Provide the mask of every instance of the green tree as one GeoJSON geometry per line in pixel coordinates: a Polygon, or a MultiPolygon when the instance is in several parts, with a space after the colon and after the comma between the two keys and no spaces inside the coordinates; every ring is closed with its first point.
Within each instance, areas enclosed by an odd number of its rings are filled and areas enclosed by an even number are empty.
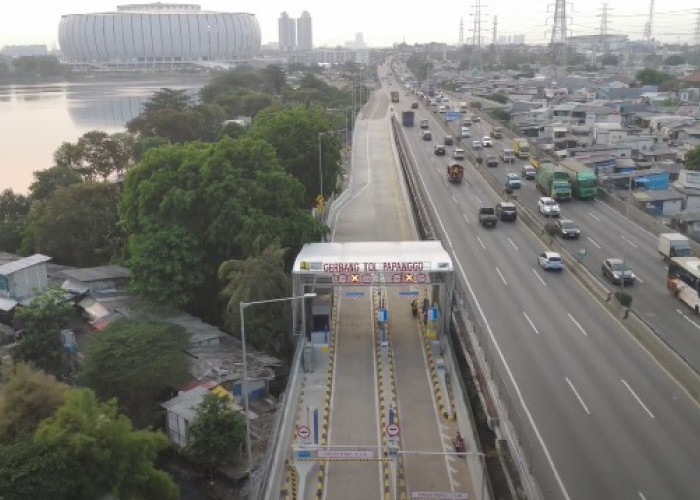
{"type": "MultiPolygon", "coordinates": [[[[230,260],[223,262],[219,268],[219,279],[223,286],[221,294],[226,302],[224,313],[224,322],[231,332],[238,332],[240,328],[240,302],[247,302],[285,297],[289,295],[290,287],[290,280],[285,269],[285,257],[286,249],[273,242],[262,248],[262,239],[257,239],[256,250],[253,255],[243,260],[230,260]]],[[[247,311],[246,329],[251,344],[260,349],[268,351],[279,351],[286,340],[283,318],[284,303],[269,303],[266,307],[252,308],[247,311]]]]}
{"type": "Polygon", "coordinates": [[[184,351],[189,346],[189,337],[184,328],[170,323],[122,319],[108,326],[93,339],[86,350],[83,365],[79,375],[79,382],[94,390],[101,399],[116,398],[121,409],[140,427],[150,424],[160,396],[168,387],[176,387],[188,379],[188,358],[184,351]]]}
{"type": "Polygon", "coordinates": [[[156,469],[154,463],[159,452],[168,446],[168,440],[162,433],[145,430],[134,430],[130,421],[126,416],[119,414],[115,400],[100,404],[90,389],[73,389],[67,392],[65,402],[52,417],[42,422],[34,437],[36,443],[57,449],[63,462],[72,466],[70,476],[75,477],[75,487],[70,498],[80,498],[91,499],[111,495],[116,498],[143,499],[157,498],[166,500],[179,498],[178,488],[167,473],[156,469]]]}
{"type": "MultiPolygon", "coordinates": [[[[30,196],[32,200],[45,200],[49,198],[60,188],[69,186],[83,182],[82,177],[76,169],[68,165],[56,164],[58,165],[42,171],[35,171],[33,174],[35,181],[29,186],[30,196]]],[[[71,146],[70,143],[64,143],[63,147],[71,146]]]]}
{"type": "Polygon", "coordinates": [[[5,189],[0,195],[0,250],[15,253],[21,246],[22,235],[31,205],[31,200],[26,196],[14,193],[11,189],[5,189]]]}
{"type": "Polygon", "coordinates": [[[114,242],[109,238],[116,233],[117,212],[120,196],[118,184],[85,182],[58,189],[48,200],[33,203],[24,234],[23,249],[28,252],[34,251],[50,255],[57,261],[63,264],[81,267],[87,267],[107,263],[114,254],[114,242]]]}
{"type": "Polygon", "coordinates": [[[658,85],[667,80],[673,79],[673,76],[648,67],[643,69],[636,73],[635,78],[640,84],[645,85],[658,85]]]}
{"type": "Polygon", "coordinates": [[[685,154],[684,165],[687,169],[696,171],[700,170],[700,146],[696,146],[696,147],[692,149],[685,154]]]}
{"type": "Polygon", "coordinates": [[[132,272],[131,283],[135,290],[164,303],[185,307],[198,314],[210,313],[218,318],[217,297],[217,269],[222,261],[232,258],[242,258],[251,251],[253,241],[260,235],[267,241],[277,238],[282,246],[298,249],[305,242],[316,240],[321,235],[321,228],[303,208],[303,189],[297,180],[282,171],[272,148],[266,141],[246,136],[234,141],[226,137],[216,143],[207,145],[198,143],[158,148],[150,151],[140,163],[129,170],[126,177],[120,211],[125,230],[129,233],[128,265],[132,272]]]}
{"type": "Polygon", "coordinates": [[[30,436],[0,447],[0,490],[3,500],[22,500],[31,499],[62,500],[73,498],[79,481],[81,472],[72,467],[65,459],[59,449],[55,446],[43,443],[36,443],[30,436]]]}
{"type": "Polygon", "coordinates": [[[210,393],[204,396],[203,400],[197,408],[195,419],[191,422],[188,428],[188,443],[185,452],[193,461],[201,466],[212,469],[220,465],[245,441],[245,420],[243,416],[232,408],[226,399],[210,393]]]}
{"type": "Polygon", "coordinates": [[[154,136],[156,137],[140,137],[135,139],[133,147],[133,158],[135,162],[141,161],[149,150],[170,144],[166,138],[154,136]]]}
{"type": "Polygon", "coordinates": [[[620,60],[618,56],[614,54],[609,53],[605,53],[602,57],[601,60],[601,64],[604,66],[616,66],[620,64],[620,60]]]}
{"type": "Polygon", "coordinates": [[[274,102],[273,97],[268,94],[252,89],[241,88],[217,95],[214,102],[225,110],[226,115],[230,117],[245,116],[254,116],[261,110],[269,106],[274,102]]]}
{"type": "Polygon", "coordinates": [[[27,365],[20,363],[7,368],[5,374],[6,380],[0,388],[0,441],[4,443],[14,442],[22,437],[31,436],[41,421],[51,416],[54,412],[63,402],[67,386],[41,371],[35,370],[27,365]]]}
{"type": "Polygon", "coordinates": [[[71,303],[66,301],[63,291],[57,288],[50,288],[33,298],[31,302],[17,311],[16,316],[22,327],[22,334],[16,346],[10,351],[15,362],[25,362],[61,380],[67,379],[71,372],[71,358],[63,346],[60,331],[74,314],[71,303]]]}
{"type": "MultiPolygon", "coordinates": [[[[260,112],[253,120],[250,133],[255,137],[261,138],[272,144],[282,165],[286,171],[298,179],[306,189],[306,205],[311,206],[320,190],[320,181],[318,169],[311,167],[318,165],[319,143],[319,133],[330,131],[330,123],[320,108],[307,108],[298,106],[282,110],[267,109],[260,112]]],[[[336,134],[323,134],[321,137],[322,171],[325,196],[335,190],[335,182],[340,172],[340,151],[341,145],[336,134]]]]}
{"type": "Polygon", "coordinates": [[[669,66],[675,66],[682,65],[686,63],[686,59],[681,55],[677,54],[673,54],[664,59],[663,64],[669,66]]]}
{"type": "Polygon", "coordinates": [[[267,66],[262,70],[262,74],[265,86],[271,93],[279,94],[286,83],[286,76],[284,70],[278,65],[273,64],[267,66]]]}
{"type": "Polygon", "coordinates": [[[188,110],[192,105],[192,98],[187,89],[180,89],[162,88],[153,94],[143,105],[143,112],[147,114],[157,111],[163,110],[184,111],[188,110]]]}

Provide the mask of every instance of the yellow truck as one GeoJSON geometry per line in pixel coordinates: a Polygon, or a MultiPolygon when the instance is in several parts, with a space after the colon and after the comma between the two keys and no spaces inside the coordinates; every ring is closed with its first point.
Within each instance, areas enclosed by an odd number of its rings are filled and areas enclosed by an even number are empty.
{"type": "Polygon", "coordinates": [[[529,144],[527,140],[523,138],[517,138],[512,140],[512,148],[516,157],[523,159],[526,159],[530,157],[529,144]]]}

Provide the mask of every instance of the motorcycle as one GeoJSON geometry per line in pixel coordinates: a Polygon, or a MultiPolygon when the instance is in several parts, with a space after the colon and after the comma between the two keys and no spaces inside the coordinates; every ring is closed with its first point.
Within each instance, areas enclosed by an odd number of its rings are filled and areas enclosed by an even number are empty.
{"type": "Polygon", "coordinates": [[[458,431],[457,436],[457,437],[453,439],[453,445],[455,452],[459,453],[463,453],[466,451],[464,442],[459,432],[458,431]]]}

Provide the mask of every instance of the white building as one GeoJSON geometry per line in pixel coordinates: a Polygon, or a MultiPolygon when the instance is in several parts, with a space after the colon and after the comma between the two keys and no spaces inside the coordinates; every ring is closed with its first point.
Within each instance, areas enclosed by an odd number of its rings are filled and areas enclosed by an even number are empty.
{"type": "Polygon", "coordinates": [[[308,11],[303,11],[300,18],[297,19],[297,50],[310,50],[313,48],[312,19],[308,11]]]}
{"type": "Polygon", "coordinates": [[[17,304],[27,304],[36,294],[48,288],[48,280],[47,263],[52,258],[40,253],[11,262],[0,266],[0,311],[11,311],[17,304]]]}
{"type": "Polygon", "coordinates": [[[289,16],[287,12],[282,12],[278,21],[279,43],[279,49],[284,52],[289,52],[295,50],[297,38],[296,31],[296,21],[289,16]]]}

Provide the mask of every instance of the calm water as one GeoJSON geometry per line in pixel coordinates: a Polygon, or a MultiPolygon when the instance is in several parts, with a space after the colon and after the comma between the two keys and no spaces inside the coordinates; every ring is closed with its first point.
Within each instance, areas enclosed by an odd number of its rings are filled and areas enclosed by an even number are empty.
{"type": "Polygon", "coordinates": [[[135,81],[43,84],[31,85],[0,85],[0,191],[10,188],[16,192],[26,194],[29,186],[33,181],[33,172],[53,167],[53,152],[65,141],[76,142],[83,133],[93,130],[100,130],[111,133],[125,130],[125,123],[140,113],[142,103],[154,92],[162,88],[191,89],[194,93],[207,83],[209,77],[197,76],[164,76],[156,79],[135,81]]]}

